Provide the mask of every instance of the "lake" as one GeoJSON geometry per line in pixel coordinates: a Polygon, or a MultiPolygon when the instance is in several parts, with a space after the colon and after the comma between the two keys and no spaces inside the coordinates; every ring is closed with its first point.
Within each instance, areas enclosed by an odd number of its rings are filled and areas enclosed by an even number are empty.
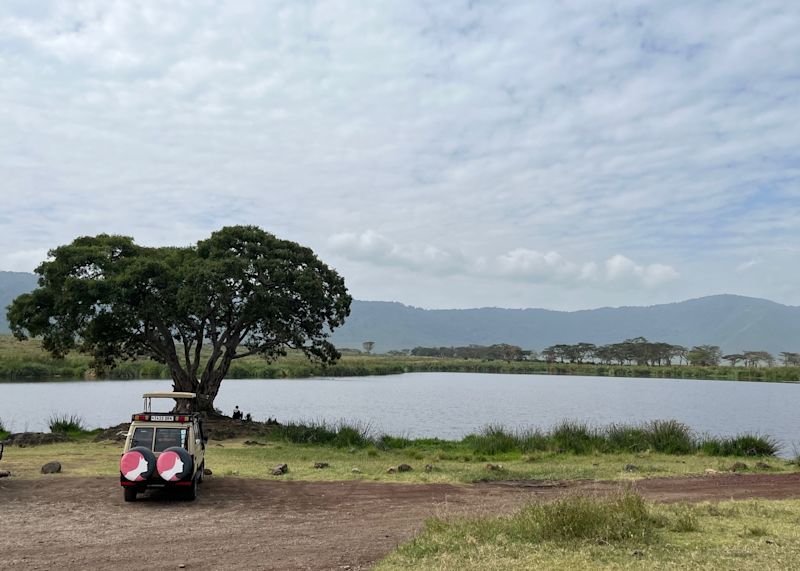
{"type": "MultiPolygon", "coordinates": [[[[458,439],[493,422],[510,428],[527,427],[547,428],[564,419],[575,419],[598,425],[620,422],[630,423],[658,419],[678,419],[701,433],[728,436],[747,431],[774,436],[782,442],[784,455],[800,449],[800,384],[565,376],[450,373],[412,373],[400,375],[342,378],[225,380],[215,405],[229,415],[235,404],[258,420],[277,418],[280,422],[305,420],[348,421],[369,424],[375,432],[412,437],[425,436],[458,439]]],[[[171,390],[171,380],[141,380],[133,381],[75,381],[0,383],[0,418],[10,431],[47,431],[47,418],[52,414],[79,414],[89,428],[112,426],[129,419],[131,413],[142,409],[141,393],[156,390],[171,390]]]]}

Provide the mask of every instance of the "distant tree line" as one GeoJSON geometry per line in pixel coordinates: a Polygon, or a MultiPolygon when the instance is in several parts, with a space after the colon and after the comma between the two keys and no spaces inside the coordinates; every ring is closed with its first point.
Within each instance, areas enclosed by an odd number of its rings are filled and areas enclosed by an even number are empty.
{"type": "Polygon", "coordinates": [[[496,344],[489,346],[472,345],[460,347],[416,347],[409,352],[413,356],[470,359],[518,361],[533,357],[535,359],[535,352],[523,350],[520,346],[506,344],[496,344]]]}
{"type": "MultiPolygon", "coordinates": [[[[777,360],[770,352],[750,350],[739,353],[724,355],[718,345],[697,345],[690,348],[664,342],[651,342],[642,336],[616,343],[600,346],[586,342],[571,344],[558,344],[547,347],[540,352],[523,350],[520,346],[505,344],[495,344],[490,346],[472,345],[457,347],[416,347],[409,351],[392,351],[390,354],[428,357],[516,361],[540,359],[550,363],[589,363],[609,365],[665,366],[675,365],[716,366],[723,360],[735,367],[740,364],[746,367],[775,366],[777,360]]],[[[800,366],[800,352],[780,352],[781,361],[784,366],[800,366]]]]}

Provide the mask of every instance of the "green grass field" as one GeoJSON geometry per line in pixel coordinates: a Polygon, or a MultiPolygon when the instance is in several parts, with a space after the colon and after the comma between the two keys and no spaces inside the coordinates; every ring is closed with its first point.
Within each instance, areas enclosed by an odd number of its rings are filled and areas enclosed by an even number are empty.
{"type": "MultiPolygon", "coordinates": [[[[475,455],[469,449],[456,446],[416,446],[404,449],[383,450],[370,446],[359,448],[340,448],[323,445],[308,445],[258,439],[256,445],[244,445],[245,439],[208,442],[206,466],[213,470],[216,477],[237,476],[255,478],[298,480],[361,480],[415,483],[426,482],[465,483],[486,480],[541,479],[548,480],[575,479],[631,479],[647,477],[702,474],[708,469],[725,472],[736,462],[746,463],[750,472],[779,472],[796,471],[797,465],[786,460],[770,458],[760,460],[769,464],[769,468],[757,468],[754,458],[733,456],[711,457],[700,454],[678,455],[651,453],[588,454],[556,453],[549,452],[525,455],[516,452],[489,456],[475,455]],[[289,463],[289,473],[280,477],[270,476],[271,469],[279,463],[289,463]],[[411,465],[414,471],[402,473],[387,473],[387,469],[403,463],[411,465]],[[315,462],[327,462],[331,467],[324,469],[314,469],[315,462]],[[487,469],[488,463],[501,465],[502,469],[487,469]],[[432,471],[426,472],[425,465],[432,465],[432,471]],[[628,471],[629,465],[636,466],[635,471],[628,471]]],[[[51,460],[60,460],[65,476],[88,476],[117,475],[122,444],[107,442],[95,443],[88,437],[70,442],[21,448],[14,446],[7,447],[2,466],[20,478],[38,478],[40,466],[51,460]]]]}
{"type": "Polygon", "coordinates": [[[610,570],[683,570],[756,569],[763,571],[797,569],[800,558],[800,501],[746,501],[696,504],[655,505],[644,502],[638,496],[625,495],[606,499],[568,497],[550,504],[531,505],[510,516],[473,518],[431,519],[418,537],[397,549],[375,567],[376,571],[415,569],[442,571],[535,569],[568,571],[589,569],[610,570]]]}

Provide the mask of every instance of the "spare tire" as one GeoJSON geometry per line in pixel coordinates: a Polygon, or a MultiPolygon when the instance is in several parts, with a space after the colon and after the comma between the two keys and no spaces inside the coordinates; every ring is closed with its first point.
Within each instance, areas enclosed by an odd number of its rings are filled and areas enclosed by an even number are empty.
{"type": "Polygon", "coordinates": [[[193,459],[185,449],[181,447],[170,447],[163,451],[158,458],[157,463],[158,472],[162,479],[169,482],[173,482],[185,479],[193,473],[193,459]]]}
{"type": "Polygon", "coordinates": [[[156,469],[157,464],[155,456],[151,450],[140,446],[132,448],[121,457],[120,462],[120,472],[123,478],[133,482],[139,482],[144,481],[150,478],[156,469]]]}

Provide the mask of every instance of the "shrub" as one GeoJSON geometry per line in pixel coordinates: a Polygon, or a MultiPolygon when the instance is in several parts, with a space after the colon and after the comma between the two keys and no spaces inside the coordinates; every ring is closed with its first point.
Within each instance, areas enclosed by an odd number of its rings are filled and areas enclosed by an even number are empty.
{"type": "Polygon", "coordinates": [[[771,456],[776,454],[780,448],[778,441],[770,436],[763,436],[748,434],[742,434],[734,437],[720,438],[707,438],[699,444],[699,450],[704,453],[711,456],[771,456]]]}
{"type": "Polygon", "coordinates": [[[691,430],[688,426],[675,420],[657,420],[649,423],[646,427],[651,448],[655,451],[670,454],[688,454],[694,451],[695,445],[691,430]]]}
{"type": "Polygon", "coordinates": [[[488,425],[479,434],[469,435],[463,440],[472,450],[476,454],[496,455],[496,454],[512,452],[519,449],[519,441],[514,434],[510,433],[500,426],[494,425],[488,425]]]}
{"type": "Polygon", "coordinates": [[[82,417],[76,414],[65,415],[51,414],[48,420],[48,424],[51,432],[54,433],[71,434],[83,432],[85,431],[84,422],[82,417]]]}
{"type": "Polygon", "coordinates": [[[623,493],[618,495],[605,498],[593,498],[579,495],[567,497],[552,503],[533,504],[524,509],[518,516],[529,535],[540,540],[570,541],[580,539],[601,543],[634,540],[649,540],[655,531],[657,520],[650,514],[647,506],[641,496],[631,493],[623,493]]]}
{"type": "Polygon", "coordinates": [[[605,429],[605,434],[609,450],[613,451],[632,452],[639,452],[647,450],[650,445],[650,439],[646,428],[627,425],[613,424],[605,429]]]}
{"type": "Polygon", "coordinates": [[[556,448],[562,449],[577,454],[586,454],[604,448],[605,440],[597,431],[586,424],[574,421],[565,420],[554,427],[550,434],[551,439],[556,448]]]}
{"type": "Polygon", "coordinates": [[[277,438],[289,442],[301,444],[328,445],[342,448],[347,447],[364,447],[372,443],[369,433],[370,429],[369,425],[360,423],[350,424],[342,422],[335,426],[331,426],[324,422],[310,422],[308,423],[291,423],[276,426],[271,433],[277,438]]]}

